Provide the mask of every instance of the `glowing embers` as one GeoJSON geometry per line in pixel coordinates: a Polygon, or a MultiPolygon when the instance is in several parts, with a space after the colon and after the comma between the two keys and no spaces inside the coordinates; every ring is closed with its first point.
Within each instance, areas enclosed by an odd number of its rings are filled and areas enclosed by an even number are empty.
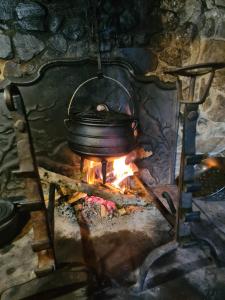
{"type": "MultiPolygon", "coordinates": [[[[130,176],[134,175],[134,173],[138,171],[138,170],[137,166],[133,163],[126,163],[127,156],[122,156],[124,157],[117,158],[113,160],[107,164],[107,171],[106,184],[109,185],[113,186],[118,189],[122,191],[124,191],[126,187],[126,179],[130,176]]],[[[84,165],[84,171],[86,175],[86,181],[90,184],[95,184],[99,183],[102,179],[102,167],[101,162],[97,162],[89,160],[85,160],[84,165]]]]}

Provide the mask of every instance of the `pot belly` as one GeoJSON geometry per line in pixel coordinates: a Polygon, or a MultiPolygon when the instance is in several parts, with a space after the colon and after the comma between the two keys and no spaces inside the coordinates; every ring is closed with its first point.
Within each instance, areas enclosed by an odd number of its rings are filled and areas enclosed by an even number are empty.
{"type": "Polygon", "coordinates": [[[122,126],[91,126],[79,124],[68,127],[68,143],[70,148],[76,153],[80,155],[86,156],[97,157],[115,157],[124,155],[133,150],[136,146],[136,139],[131,125],[126,127],[122,126]]]}

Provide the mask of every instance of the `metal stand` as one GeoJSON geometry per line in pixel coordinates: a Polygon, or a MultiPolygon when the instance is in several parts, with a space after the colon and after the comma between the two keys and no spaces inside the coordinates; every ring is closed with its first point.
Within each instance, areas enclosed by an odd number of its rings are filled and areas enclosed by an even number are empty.
{"type": "Polygon", "coordinates": [[[208,63],[206,64],[201,64],[189,66],[169,71],[167,73],[177,77],[178,99],[184,106],[183,121],[183,128],[182,149],[180,167],[179,181],[178,185],[179,191],[179,201],[176,219],[176,240],[182,245],[192,242],[191,227],[191,223],[195,222],[200,220],[200,212],[192,210],[193,202],[193,193],[201,189],[201,184],[196,181],[194,165],[200,163],[205,156],[206,155],[196,155],[196,127],[199,114],[198,111],[200,105],[204,103],[208,95],[216,70],[225,67],[225,63],[208,63]],[[199,100],[195,101],[194,102],[196,78],[209,73],[209,78],[204,90],[199,100]],[[182,88],[182,82],[178,76],[189,77],[190,81],[188,99],[184,100],[182,88]]]}
{"type": "Polygon", "coordinates": [[[103,159],[101,162],[102,166],[102,172],[103,180],[103,184],[107,183],[106,182],[106,178],[107,168],[107,160],[103,159]]]}
{"type": "MultiPolygon", "coordinates": [[[[38,259],[38,266],[35,272],[37,276],[44,276],[55,269],[55,260],[53,242],[52,240],[53,232],[51,232],[52,224],[52,218],[49,213],[53,211],[51,204],[49,204],[51,208],[48,213],[45,205],[43,193],[37,167],[31,134],[22,97],[18,88],[14,85],[8,85],[4,91],[4,96],[7,106],[11,113],[13,119],[17,142],[17,146],[20,168],[13,173],[24,178],[26,187],[25,191],[27,200],[23,202],[17,203],[17,205],[31,212],[31,217],[34,237],[34,241],[32,245],[33,251],[37,253],[38,259]],[[49,218],[51,221],[49,224],[49,218]]],[[[54,199],[54,190],[51,188],[49,203],[54,199]]]]}
{"type": "MultiPolygon", "coordinates": [[[[216,71],[218,69],[225,68],[225,63],[209,63],[190,66],[169,71],[166,73],[177,76],[178,98],[180,103],[184,104],[183,125],[182,151],[181,156],[179,180],[179,202],[176,210],[168,193],[163,193],[163,197],[166,199],[171,212],[168,218],[168,210],[166,209],[167,215],[165,218],[171,220],[174,218],[174,222],[169,222],[172,227],[174,223],[176,234],[173,241],[157,248],[148,255],[141,266],[137,282],[133,288],[133,292],[138,293],[149,287],[146,287],[146,281],[147,275],[150,271],[151,266],[163,256],[167,255],[174,251],[182,250],[182,247],[194,246],[194,238],[207,244],[216,258],[224,262],[221,251],[217,251],[217,247],[220,249],[224,249],[223,243],[211,235],[207,233],[208,228],[204,222],[200,223],[200,212],[193,211],[193,193],[201,188],[200,182],[196,182],[194,174],[195,172],[194,165],[200,163],[205,156],[203,155],[196,155],[196,128],[198,117],[198,109],[200,104],[203,104],[206,99],[216,71]],[[210,74],[205,88],[199,101],[194,101],[194,97],[196,78],[199,76],[209,74],[210,74]],[[190,77],[189,95],[187,101],[183,101],[182,84],[178,76],[190,77]]],[[[178,260],[178,263],[181,267],[183,262],[178,260]]],[[[159,210],[163,212],[166,208],[159,210]]],[[[164,206],[161,201],[160,206],[164,206]]],[[[157,199],[158,203],[161,200],[157,199]]],[[[192,248],[189,253],[192,253],[192,248]]]]}

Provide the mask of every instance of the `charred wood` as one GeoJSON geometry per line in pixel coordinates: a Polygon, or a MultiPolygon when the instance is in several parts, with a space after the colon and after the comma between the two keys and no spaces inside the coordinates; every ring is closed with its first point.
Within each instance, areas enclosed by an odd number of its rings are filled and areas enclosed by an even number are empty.
{"type": "Polygon", "coordinates": [[[89,195],[93,195],[101,197],[108,200],[114,201],[117,205],[121,206],[128,205],[136,205],[145,206],[148,204],[152,204],[151,197],[143,197],[143,195],[133,194],[123,194],[115,190],[112,193],[112,189],[107,188],[107,187],[100,184],[96,185],[91,185],[74,178],[70,178],[66,176],[47,170],[43,168],[39,167],[39,172],[41,180],[43,187],[47,190],[50,183],[53,183],[58,186],[64,189],[69,194],[76,192],[83,192],[89,195]]]}

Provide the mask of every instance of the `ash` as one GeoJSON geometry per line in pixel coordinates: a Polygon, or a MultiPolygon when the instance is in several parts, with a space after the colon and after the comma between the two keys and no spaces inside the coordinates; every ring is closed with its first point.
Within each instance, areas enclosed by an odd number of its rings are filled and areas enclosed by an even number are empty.
{"type": "Polygon", "coordinates": [[[98,224],[100,222],[104,221],[111,222],[114,215],[114,214],[112,211],[111,213],[107,212],[107,213],[105,212],[104,216],[102,216],[101,209],[101,205],[100,205],[96,203],[96,204],[85,202],[84,201],[82,212],[82,217],[86,224],[90,225],[88,226],[93,226],[98,224]]]}
{"type": "Polygon", "coordinates": [[[59,215],[64,217],[69,220],[68,221],[72,223],[76,223],[77,221],[75,213],[73,208],[70,204],[64,203],[63,203],[61,204],[60,205],[56,207],[56,209],[59,215]]]}
{"type": "Polygon", "coordinates": [[[101,205],[100,205],[96,203],[91,203],[84,201],[80,201],[80,203],[76,205],[72,205],[66,202],[63,202],[56,207],[57,214],[62,217],[66,219],[69,223],[73,224],[77,223],[81,224],[85,223],[88,227],[91,227],[103,222],[111,223],[114,217],[118,216],[119,215],[115,212],[108,212],[104,211],[104,216],[101,209],[101,205]]]}
{"type": "Polygon", "coordinates": [[[86,196],[74,201],[76,202],[69,203],[66,201],[70,201],[74,198],[67,198],[63,201],[58,201],[59,205],[56,208],[57,213],[70,223],[72,224],[77,223],[80,225],[84,225],[90,227],[95,227],[99,224],[103,224],[108,227],[113,226],[115,220],[122,218],[126,215],[130,215],[139,211],[143,211],[143,207],[133,206],[133,205],[121,207],[117,207],[115,203],[111,201],[98,197],[94,196],[86,196]]]}

